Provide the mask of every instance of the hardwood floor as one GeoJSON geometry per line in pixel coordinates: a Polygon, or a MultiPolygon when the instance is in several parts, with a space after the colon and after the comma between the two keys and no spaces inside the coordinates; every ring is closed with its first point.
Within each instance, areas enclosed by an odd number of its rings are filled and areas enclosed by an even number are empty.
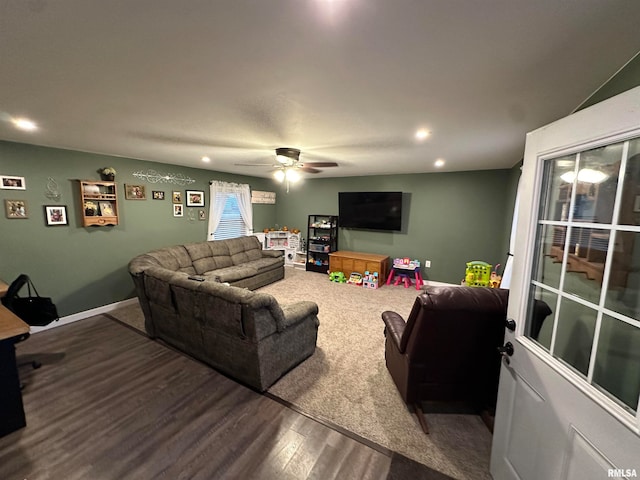
{"type": "Polygon", "coordinates": [[[38,371],[26,365],[20,368],[27,427],[0,439],[0,478],[5,480],[78,479],[211,479],[215,478],[296,479],[386,479],[391,457],[290,409],[231,380],[202,364],[149,339],[104,315],[37,334],[17,345],[18,363],[25,363],[34,355],[44,364],[38,371]]]}

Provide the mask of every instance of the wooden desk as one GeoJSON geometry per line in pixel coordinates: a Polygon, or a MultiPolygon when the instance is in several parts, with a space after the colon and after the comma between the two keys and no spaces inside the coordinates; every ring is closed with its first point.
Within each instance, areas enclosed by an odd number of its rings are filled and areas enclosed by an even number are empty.
{"type": "Polygon", "coordinates": [[[16,362],[15,349],[14,343],[29,332],[29,326],[4,306],[0,304],[0,437],[26,426],[26,421],[23,407],[20,384],[16,362]]]}
{"type": "Polygon", "coordinates": [[[353,272],[357,272],[363,274],[367,271],[372,272],[378,272],[379,277],[379,286],[381,286],[387,277],[389,270],[390,260],[389,256],[349,251],[337,251],[329,254],[329,272],[343,272],[347,278],[353,272]]]}

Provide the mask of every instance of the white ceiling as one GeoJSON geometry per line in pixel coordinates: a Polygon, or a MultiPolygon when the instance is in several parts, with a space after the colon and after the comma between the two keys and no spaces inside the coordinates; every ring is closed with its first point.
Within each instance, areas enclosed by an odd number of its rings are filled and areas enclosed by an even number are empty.
{"type": "Polygon", "coordinates": [[[236,163],[272,162],[275,147],[299,147],[302,161],[336,161],[340,167],[323,169],[316,177],[432,172],[436,158],[446,159],[446,171],[509,168],[522,158],[526,133],[572,112],[640,50],[640,0],[295,0],[0,0],[0,139],[267,177],[270,167],[240,167],[236,163]],[[18,132],[9,120],[24,115],[41,126],[35,133],[18,132]],[[431,137],[418,143],[412,135],[420,127],[430,129],[431,137]],[[208,165],[199,160],[205,155],[212,159],[208,165]]]}

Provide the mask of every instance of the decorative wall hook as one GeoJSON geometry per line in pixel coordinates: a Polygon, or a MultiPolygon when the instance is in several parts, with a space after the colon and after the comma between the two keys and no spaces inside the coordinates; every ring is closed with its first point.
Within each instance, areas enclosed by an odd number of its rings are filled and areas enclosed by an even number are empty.
{"type": "Polygon", "coordinates": [[[48,177],[48,180],[46,185],[45,196],[52,200],[58,200],[61,198],[61,194],[58,189],[58,185],[56,181],[52,177],[48,177]]]}
{"type": "Polygon", "coordinates": [[[145,172],[142,171],[134,172],[133,176],[139,179],[152,183],[170,183],[183,186],[195,183],[195,180],[180,173],[160,173],[154,170],[150,169],[145,172]]]}

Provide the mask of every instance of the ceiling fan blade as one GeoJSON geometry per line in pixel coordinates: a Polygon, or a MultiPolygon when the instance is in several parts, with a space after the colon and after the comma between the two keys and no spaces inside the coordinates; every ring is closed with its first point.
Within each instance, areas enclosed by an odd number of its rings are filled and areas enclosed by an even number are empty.
{"type": "Polygon", "coordinates": [[[331,167],[337,167],[339,163],[333,162],[304,162],[304,165],[307,166],[322,168],[331,167]]]}
{"type": "Polygon", "coordinates": [[[314,168],[305,166],[301,166],[300,168],[299,166],[299,170],[303,171],[307,173],[320,173],[320,170],[318,170],[314,168]]]}

